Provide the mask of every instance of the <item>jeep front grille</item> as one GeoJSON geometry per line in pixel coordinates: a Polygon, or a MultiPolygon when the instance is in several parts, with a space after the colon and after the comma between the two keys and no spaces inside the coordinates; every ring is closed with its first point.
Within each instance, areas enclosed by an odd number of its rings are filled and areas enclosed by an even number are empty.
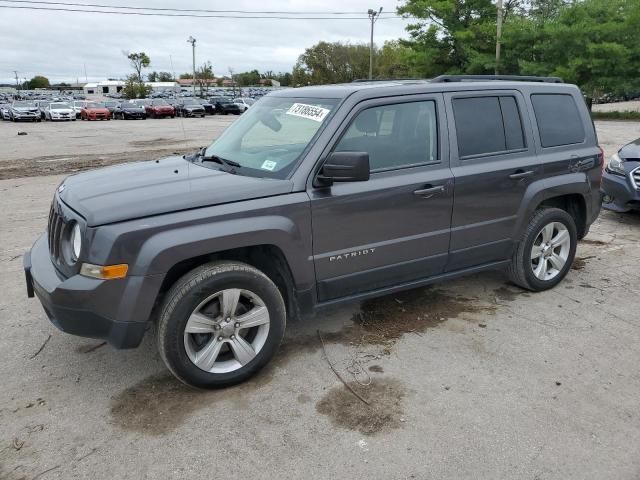
{"type": "Polygon", "coordinates": [[[48,223],[48,244],[50,255],[55,264],[59,263],[60,257],[60,252],[62,240],[62,237],[65,225],[64,220],[59,211],[59,206],[54,198],[50,211],[48,223]]]}
{"type": "Polygon", "coordinates": [[[640,190],[640,167],[637,168],[631,172],[631,176],[632,182],[634,186],[637,190],[640,190]]]}

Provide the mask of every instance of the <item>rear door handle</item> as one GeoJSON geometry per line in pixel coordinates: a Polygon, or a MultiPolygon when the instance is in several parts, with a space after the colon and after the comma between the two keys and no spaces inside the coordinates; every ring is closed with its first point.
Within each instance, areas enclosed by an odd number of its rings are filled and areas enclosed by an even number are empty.
{"type": "Polygon", "coordinates": [[[531,170],[529,171],[517,171],[509,175],[508,178],[511,179],[516,180],[532,176],[535,172],[531,170]]]}
{"type": "Polygon", "coordinates": [[[442,185],[437,186],[427,186],[427,188],[416,190],[412,193],[415,195],[425,198],[430,198],[436,194],[444,192],[446,186],[442,185]]]}

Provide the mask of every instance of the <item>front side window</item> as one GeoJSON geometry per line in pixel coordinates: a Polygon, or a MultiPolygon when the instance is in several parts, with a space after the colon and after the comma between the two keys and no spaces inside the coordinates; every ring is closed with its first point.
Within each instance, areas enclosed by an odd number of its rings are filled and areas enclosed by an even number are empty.
{"type": "Polygon", "coordinates": [[[371,171],[398,168],[434,162],[438,160],[438,133],[435,101],[418,101],[420,102],[401,103],[370,108],[360,112],[351,124],[335,148],[337,152],[351,151],[369,153],[371,171]]]}
{"type": "Polygon", "coordinates": [[[452,104],[456,128],[459,154],[461,158],[493,154],[501,154],[525,149],[525,142],[520,113],[515,97],[509,96],[484,96],[482,97],[469,97],[452,99],[452,104]]]}
{"type": "Polygon", "coordinates": [[[206,150],[205,155],[220,157],[238,164],[237,173],[266,177],[285,178],[292,170],[321,127],[325,124],[338,103],[338,99],[297,98],[283,97],[265,97],[257,103],[237,120],[210,146],[206,150]]]}

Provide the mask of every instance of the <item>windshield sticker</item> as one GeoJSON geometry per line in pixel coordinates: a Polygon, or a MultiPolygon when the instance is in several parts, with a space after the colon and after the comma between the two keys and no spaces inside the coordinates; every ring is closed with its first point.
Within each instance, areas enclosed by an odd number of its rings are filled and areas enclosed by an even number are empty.
{"type": "Polygon", "coordinates": [[[274,161],[270,160],[265,160],[262,165],[261,168],[265,170],[272,171],[274,170],[277,165],[278,164],[274,161]]]}
{"type": "Polygon", "coordinates": [[[300,117],[305,118],[319,122],[322,122],[327,115],[331,110],[316,106],[299,103],[294,103],[289,109],[286,114],[300,117]]]}

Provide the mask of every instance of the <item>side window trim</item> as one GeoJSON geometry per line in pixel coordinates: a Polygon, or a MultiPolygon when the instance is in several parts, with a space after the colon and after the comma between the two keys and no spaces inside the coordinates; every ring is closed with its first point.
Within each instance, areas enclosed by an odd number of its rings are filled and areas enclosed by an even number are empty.
{"type": "Polygon", "coordinates": [[[535,147],[534,135],[531,124],[532,120],[527,114],[529,110],[525,97],[519,90],[485,90],[483,91],[450,91],[444,93],[444,97],[451,148],[457,155],[457,161],[455,156],[452,156],[451,163],[451,167],[465,163],[480,162],[492,157],[512,157],[527,153],[535,153],[535,147]],[[494,152],[488,152],[480,154],[461,156],[459,150],[457,131],[452,103],[454,99],[463,98],[494,97],[503,97],[508,96],[515,98],[517,107],[519,112],[524,144],[523,148],[494,152]]]}
{"type": "Polygon", "coordinates": [[[392,104],[409,103],[423,101],[435,101],[438,142],[438,163],[431,163],[415,165],[410,165],[398,168],[392,168],[388,170],[378,170],[372,171],[372,175],[397,171],[403,171],[409,168],[417,168],[438,165],[449,166],[450,156],[449,134],[446,107],[444,100],[444,93],[430,93],[418,93],[405,96],[381,97],[363,100],[352,106],[349,112],[341,122],[319,156],[315,166],[307,180],[309,186],[313,185],[313,180],[318,174],[327,157],[335,148],[357,115],[361,112],[369,108],[383,106],[392,104]]]}
{"type": "MultiPolygon", "coordinates": [[[[397,100],[366,106],[360,108],[350,117],[346,126],[341,132],[338,138],[333,144],[330,150],[330,153],[335,151],[335,149],[343,139],[360,114],[368,110],[375,108],[386,107],[405,104],[416,103],[433,102],[434,108],[434,115],[436,122],[435,126],[437,143],[436,147],[436,160],[406,164],[395,166],[376,168],[371,168],[371,174],[380,173],[419,167],[424,166],[441,164],[442,162],[440,130],[441,128],[439,120],[439,106],[436,98],[413,98],[411,99],[405,98],[401,100],[397,100]]],[[[377,131],[380,131],[380,125],[378,125],[377,131]]],[[[394,124],[393,129],[397,128],[394,124]]]]}

